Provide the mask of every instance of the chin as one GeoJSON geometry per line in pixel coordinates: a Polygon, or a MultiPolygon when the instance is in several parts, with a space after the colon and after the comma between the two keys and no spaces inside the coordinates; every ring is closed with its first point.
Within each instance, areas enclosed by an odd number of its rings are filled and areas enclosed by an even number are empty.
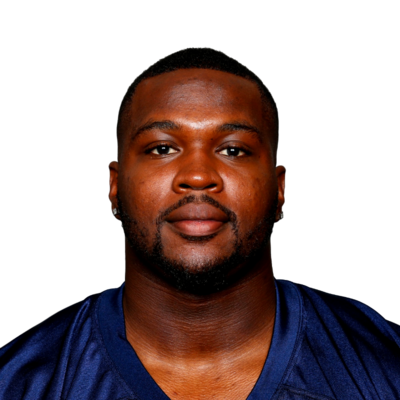
{"type": "Polygon", "coordinates": [[[181,250],[178,258],[171,257],[163,251],[162,245],[154,249],[151,256],[151,263],[169,284],[181,291],[197,295],[206,295],[218,292],[230,286],[232,282],[232,273],[243,260],[240,254],[240,246],[236,246],[237,249],[226,255],[218,254],[217,249],[208,249],[204,248],[194,254],[192,249],[190,255],[181,250]]]}

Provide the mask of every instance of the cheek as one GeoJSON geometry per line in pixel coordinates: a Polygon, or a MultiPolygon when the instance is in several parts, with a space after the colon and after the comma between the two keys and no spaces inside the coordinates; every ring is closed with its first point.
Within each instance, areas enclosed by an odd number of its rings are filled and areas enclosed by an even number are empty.
{"type": "Polygon", "coordinates": [[[233,182],[228,181],[226,186],[227,196],[232,209],[237,215],[240,225],[244,228],[250,229],[259,223],[260,220],[269,212],[275,201],[277,192],[277,185],[273,176],[269,174],[261,174],[256,177],[250,178],[248,175],[243,177],[245,179],[236,180],[233,182]]]}
{"type": "Polygon", "coordinates": [[[165,197],[169,194],[171,186],[171,178],[162,170],[152,170],[151,174],[148,170],[141,168],[131,168],[129,172],[122,177],[123,184],[122,185],[123,198],[128,210],[137,221],[154,221],[160,212],[165,206],[165,197]]]}

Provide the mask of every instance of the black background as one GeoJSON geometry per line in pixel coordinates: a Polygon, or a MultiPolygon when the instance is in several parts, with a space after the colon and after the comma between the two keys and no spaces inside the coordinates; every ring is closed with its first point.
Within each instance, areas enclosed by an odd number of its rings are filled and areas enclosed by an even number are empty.
{"type": "Polygon", "coordinates": [[[282,121],[280,162],[288,167],[287,219],[278,225],[274,241],[275,276],[304,283],[327,291],[360,299],[382,312],[388,318],[400,322],[397,306],[399,297],[397,290],[396,234],[391,223],[389,171],[383,166],[382,142],[388,143],[386,134],[379,128],[382,121],[381,101],[389,90],[380,84],[378,64],[372,62],[366,48],[339,45],[329,36],[322,46],[316,42],[292,42],[290,46],[233,45],[226,41],[176,42],[172,45],[119,47],[111,43],[93,43],[89,41],[72,46],[68,40],[59,42],[57,48],[47,45],[36,47],[34,53],[25,54],[25,63],[19,71],[11,75],[12,91],[7,111],[9,124],[4,133],[3,229],[8,233],[3,238],[2,344],[87,295],[120,284],[123,275],[122,238],[117,223],[110,216],[107,199],[107,162],[115,158],[114,125],[119,100],[125,88],[133,77],[156,59],[181,47],[203,45],[219,48],[247,64],[261,76],[275,94],[281,110],[282,121]]]}

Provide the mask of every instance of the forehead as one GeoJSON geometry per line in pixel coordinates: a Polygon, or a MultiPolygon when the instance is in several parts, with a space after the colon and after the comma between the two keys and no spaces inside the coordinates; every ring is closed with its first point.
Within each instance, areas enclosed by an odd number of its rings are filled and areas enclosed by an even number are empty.
{"type": "Polygon", "coordinates": [[[265,122],[263,115],[263,106],[260,93],[257,85],[249,80],[226,72],[203,69],[184,69],[162,74],[142,81],[137,88],[128,109],[130,131],[144,123],[150,120],[178,120],[185,123],[204,123],[215,124],[233,121],[247,121],[258,126],[261,130],[265,122]]]}

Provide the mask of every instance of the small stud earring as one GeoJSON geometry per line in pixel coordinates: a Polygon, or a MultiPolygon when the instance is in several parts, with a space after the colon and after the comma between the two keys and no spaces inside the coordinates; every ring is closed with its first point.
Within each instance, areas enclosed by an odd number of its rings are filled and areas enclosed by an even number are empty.
{"type": "Polygon", "coordinates": [[[119,214],[119,212],[117,208],[113,208],[113,210],[112,211],[114,216],[118,214],[119,214]]]}
{"type": "Polygon", "coordinates": [[[284,218],[284,214],[282,211],[279,216],[279,218],[280,220],[284,218]]]}

